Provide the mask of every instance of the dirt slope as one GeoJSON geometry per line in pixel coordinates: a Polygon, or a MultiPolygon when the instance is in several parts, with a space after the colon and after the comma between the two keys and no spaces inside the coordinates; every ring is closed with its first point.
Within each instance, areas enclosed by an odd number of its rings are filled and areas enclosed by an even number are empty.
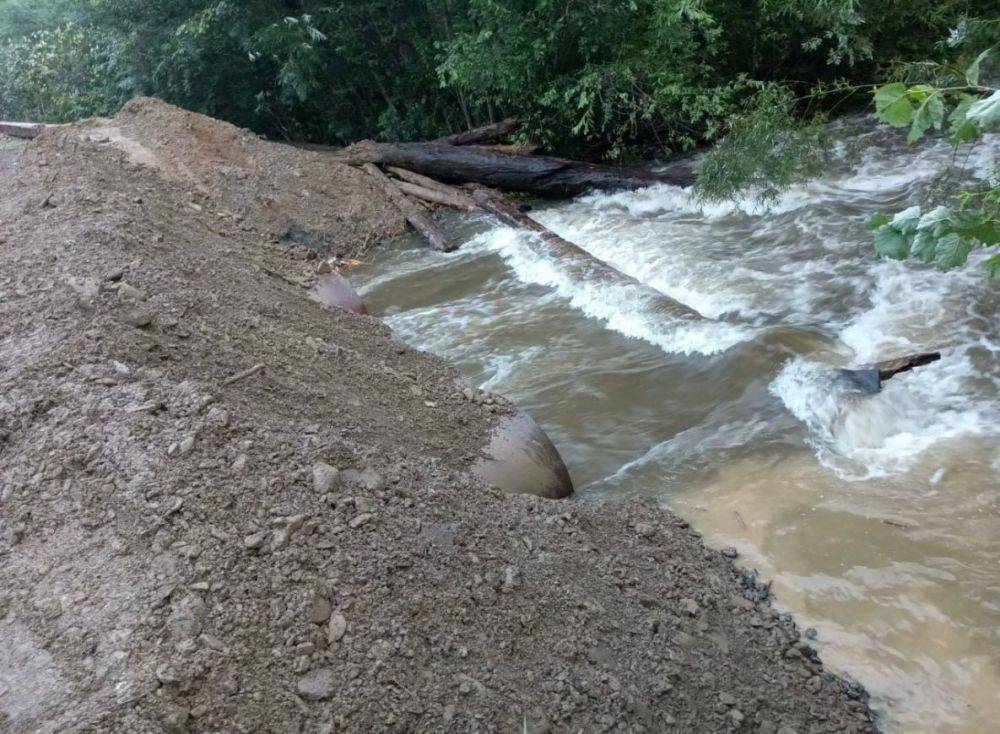
{"type": "Polygon", "coordinates": [[[467,474],[504,402],[468,401],[454,371],[438,359],[406,349],[376,320],[327,310],[305,296],[316,265],[291,238],[325,241],[346,256],[403,226],[398,215],[358,172],[326,164],[315,154],[267,144],[232,127],[142,99],[112,121],[89,122],[43,136],[20,154],[2,152],[0,216],[0,731],[9,732],[706,731],[800,732],[872,731],[863,692],[825,673],[790,621],[779,617],[722,555],[706,549],[681,520],[647,505],[595,507],[501,494],[467,474]]]}

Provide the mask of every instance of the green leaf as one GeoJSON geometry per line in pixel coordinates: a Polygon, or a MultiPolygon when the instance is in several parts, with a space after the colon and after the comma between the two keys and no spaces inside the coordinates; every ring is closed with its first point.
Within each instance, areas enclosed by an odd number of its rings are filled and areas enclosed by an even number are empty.
{"type": "Polygon", "coordinates": [[[921,219],[921,210],[920,206],[912,206],[898,213],[893,217],[889,226],[902,234],[908,234],[915,232],[921,219]]]}
{"type": "Polygon", "coordinates": [[[978,100],[970,106],[966,114],[967,120],[974,122],[984,128],[989,128],[996,124],[1000,123],[1000,91],[995,91],[993,94],[986,98],[978,100]]]}
{"type": "Polygon", "coordinates": [[[899,260],[905,259],[909,253],[910,247],[909,238],[891,227],[887,225],[876,231],[874,239],[876,253],[881,256],[899,260]]]}
{"type": "Polygon", "coordinates": [[[938,239],[933,233],[927,230],[917,231],[910,252],[910,256],[918,259],[926,263],[933,262],[935,258],[938,239]]]}
{"type": "Polygon", "coordinates": [[[945,270],[954,268],[964,264],[974,246],[972,241],[963,237],[956,233],[949,233],[938,240],[934,261],[937,266],[945,270]]]}
{"type": "Polygon", "coordinates": [[[867,228],[874,231],[890,223],[892,218],[882,213],[873,213],[866,221],[867,228]]]}
{"type": "Polygon", "coordinates": [[[987,245],[1000,243],[1000,222],[988,213],[980,210],[954,211],[950,216],[953,231],[966,238],[977,240],[987,245]]]}
{"type": "Polygon", "coordinates": [[[938,237],[946,233],[951,227],[951,210],[945,206],[939,206],[934,209],[921,216],[917,226],[917,231],[925,231],[929,230],[934,237],[938,237]]]}
{"type": "Polygon", "coordinates": [[[879,88],[875,93],[874,98],[877,117],[884,122],[896,128],[909,126],[913,118],[913,107],[907,96],[906,86],[901,83],[892,83],[879,88]]]}
{"type": "Polygon", "coordinates": [[[911,127],[907,137],[908,142],[912,143],[922,138],[926,131],[932,127],[940,129],[944,119],[944,106],[940,91],[933,90],[921,103],[913,117],[911,127]]]}
{"type": "Polygon", "coordinates": [[[979,54],[979,55],[969,67],[965,71],[965,77],[968,84],[973,87],[978,86],[979,82],[980,66],[981,62],[986,58],[992,49],[988,48],[979,54]]]}
{"type": "Polygon", "coordinates": [[[967,119],[967,111],[976,100],[975,96],[963,94],[960,101],[949,116],[949,142],[954,145],[978,139],[983,134],[978,124],[967,119]]]}
{"type": "Polygon", "coordinates": [[[989,258],[983,265],[985,271],[988,278],[993,279],[1000,279],[1000,253],[989,258]]]}

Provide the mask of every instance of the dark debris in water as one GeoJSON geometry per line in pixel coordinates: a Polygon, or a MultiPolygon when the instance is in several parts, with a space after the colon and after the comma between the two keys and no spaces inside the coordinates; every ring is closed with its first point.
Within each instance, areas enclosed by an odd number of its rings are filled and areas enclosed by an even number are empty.
{"type": "Polygon", "coordinates": [[[771,599],[771,580],[766,583],[761,583],[758,571],[754,570],[743,570],[741,573],[741,583],[744,589],[743,594],[746,599],[758,603],[767,601],[771,599]]]}

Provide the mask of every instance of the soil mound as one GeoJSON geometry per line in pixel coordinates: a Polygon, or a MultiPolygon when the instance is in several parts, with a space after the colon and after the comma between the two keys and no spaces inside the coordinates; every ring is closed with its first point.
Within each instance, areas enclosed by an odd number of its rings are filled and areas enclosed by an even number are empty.
{"type": "Polygon", "coordinates": [[[0,170],[7,196],[0,200],[0,727],[5,732],[735,731],[780,732],[873,731],[863,691],[827,673],[791,621],[770,608],[763,592],[673,515],[641,504],[599,508],[502,494],[469,474],[497,414],[511,409],[503,398],[473,400],[447,364],[399,344],[378,320],[326,309],[305,295],[314,270],[307,249],[274,242],[285,227],[317,232],[346,254],[402,227],[400,217],[360,175],[293,148],[269,145],[233,127],[141,99],[112,121],[93,121],[46,133],[0,170]]]}
{"type": "Polygon", "coordinates": [[[380,237],[398,234],[404,228],[403,218],[387,198],[373,187],[365,173],[353,168],[332,162],[324,154],[266,142],[253,133],[208,117],[183,110],[151,98],[135,98],[112,120],[97,119],[79,127],[90,140],[123,150],[131,163],[155,169],[160,175],[186,190],[191,204],[215,210],[218,217],[249,225],[287,243],[302,244],[337,254],[355,252],[380,237]]]}

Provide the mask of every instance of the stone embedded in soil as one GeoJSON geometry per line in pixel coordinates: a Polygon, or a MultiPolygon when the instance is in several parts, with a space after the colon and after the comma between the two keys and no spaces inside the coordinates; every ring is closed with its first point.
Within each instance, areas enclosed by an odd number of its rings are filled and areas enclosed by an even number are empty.
{"type": "Polygon", "coordinates": [[[318,462],[313,465],[312,473],[314,489],[321,494],[325,494],[331,491],[339,485],[340,471],[335,467],[323,462],[318,462]]]}
{"type": "Polygon", "coordinates": [[[330,617],[328,628],[328,641],[331,643],[339,642],[344,636],[347,630],[347,621],[343,614],[337,612],[330,617]]]}
{"type": "Polygon", "coordinates": [[[331,617],[332,609],[329,599],[325,596],[317,593],[312,596],[309,603],[309,619],[312,624],[321,624],[327,621],[331,617]]]}
{"type": "Polygon", "coordinates": [[[153,323],[155,316],[153,310],[147,307],[137,307],[128,309],[123,313],[122,318],[123,322],[136,328],[145,328],[149,326],[153,323]]]}
{"type": "Polygon", "coordinates": [[[263,547],[269,534],[267,530],[263,530],[258,532],[245,536],[243,541],[244,547],[250,550],[256,550],[263,547]]]}
{"type": "Polygon", "coordinates": [[[297,683],[297,688],[299,695],[308,700],[324,700],[329,698],[333,695],[335,688],[335,680],[334,671],[329,668],[317,668],[300,677],[297,683]]]}

